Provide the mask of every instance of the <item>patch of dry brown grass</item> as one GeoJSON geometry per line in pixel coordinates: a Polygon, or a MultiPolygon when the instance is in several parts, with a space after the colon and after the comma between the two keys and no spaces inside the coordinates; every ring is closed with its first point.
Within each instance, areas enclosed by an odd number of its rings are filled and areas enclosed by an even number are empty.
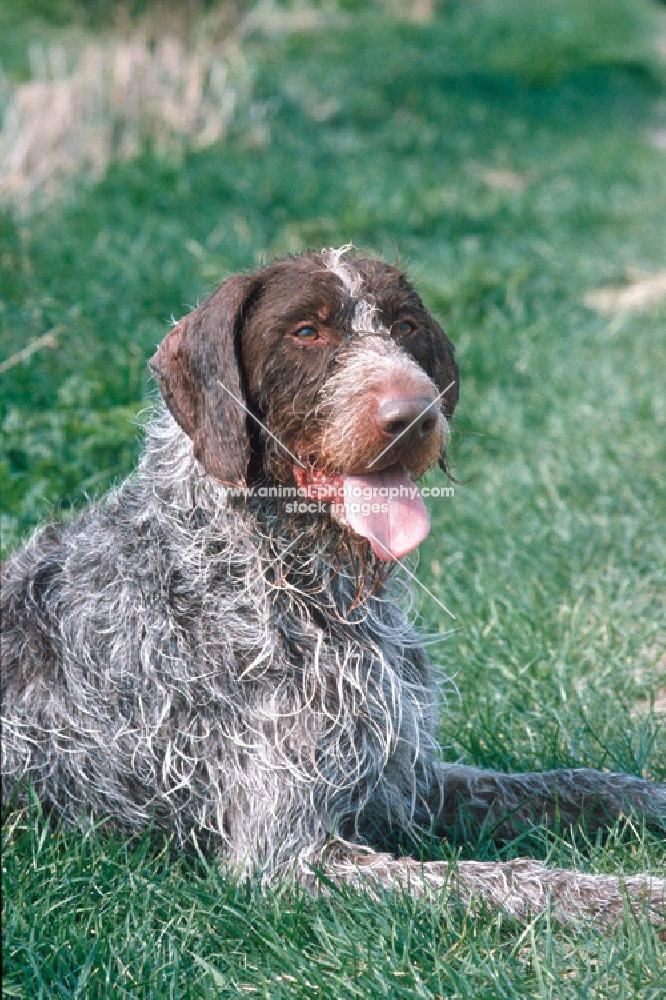
{"type": "Polygon", "coordinates": [[[527,185],[527,177],[507,168],[484,168],[482,171],[482,179],[487,186],[500,190],[504,190],[516,193],[521,193],[527,185]]]}
{"type": "Polygon", "coordinates": [[[600,288],[585,295],[584,302],[586,306],[604,315],[630,314],[643,312],[659,305],[666,300],[666,270],[652,274],[628,274],[629,282],[623,286],[600,288]]]}
{"type": "Polygon", "coordinates": [[[120,32],[88,42],[73,59],[61,44],[31,48],[31,80],[13,87],[3,80],[1,90],[3,118],[0,134],[0,199],[22,207],[36,194],[47,200],[58,191],[65,177],[81,174],[99,178],[112,160],[134,157],[147,142],[159,153],[180,152],[186,147],[205,147],[224,137],[250,75],[241,51],[241,40],[257,21],[253,11],[243,17],[240,13],[236,24],[226,25],[224,38],[202,18],[195,31],[186,32],[174,17],[165,17],[162,29],[155,17],[127,32],[120,32]]]}
{"type": "MultiPolygon", "coordinates": [[[[312,29],[320,24],[325,11],[304,2],[291,9],[278,8],[272,0],[230,0],[206,14],[199,0],[184,0],[170,4],[165,0],[135,25],[120,11],[117,31],[89,41],[74,55],[58,42],[47,47],[34,45],[30,51],[31,80],[13,86],[0,74],[0,200],[24,211],[36,197],[43,203],[58,194],[65,179],[76,176],[101,177],[111,161],[131,159],[148,143],[158,154],[179,154],[186,148],[202,148],[224,138],[240,98],[249,95],[252,74],[243,54],[242,41],[251,30],[271,34],[312,29]]],[[[393,16],[423,23],[433,19],[434,0],[387,0],[387,9],[393,16]]],[[[326,16],[344,20],[344,14],[334,2],[326,7],[326,16]]]]}

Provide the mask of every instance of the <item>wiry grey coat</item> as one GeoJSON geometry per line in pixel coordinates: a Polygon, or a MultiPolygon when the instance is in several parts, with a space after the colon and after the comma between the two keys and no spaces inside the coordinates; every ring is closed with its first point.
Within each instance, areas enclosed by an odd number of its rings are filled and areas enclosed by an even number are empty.
{"type": "Polygon", "coordinates": [[[112,816],[127,829],[140,829],[153,819],[161,826],[174,826],[184,842],[193,830],[224,850],[232,862],[268,868],[292,863],[302,846],[322,845],[335,826],[343,836],[371,841],[378,830],[410,825],[429,785],[423,762],[432,758],[434,717],[429,665],[404,615],[387,591],[351,608],[357,583],[342,567],[331,580],[331,556],[320,539],[313,548],[289,553],[289,580],[280,555],[297,536],[238,501],[233,507],[220,484],[204,473],[192,454],[190,441],[167,413],[151,425],[146,453],[137,474],[80,518],[73,529],[53,525],[40,531],[12,562],[3,585],[6,705],[12,709],[3,726],[4,778],[29,774],[40,799],[77,821],[87,813],[112,816]]]}

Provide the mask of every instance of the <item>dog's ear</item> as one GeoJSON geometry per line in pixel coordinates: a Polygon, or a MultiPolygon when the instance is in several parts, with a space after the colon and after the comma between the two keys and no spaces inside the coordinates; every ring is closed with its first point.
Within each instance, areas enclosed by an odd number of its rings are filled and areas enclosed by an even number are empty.
{"type": "Polygon", "coordinates": [[[259,286],[257,277],[233,276],[227,280],[195,310],[183,318],[164,339],[149,364],[170,412],[192,441],[194,454],[208,472],[225,485],[244,487],[250,455],[249,417],[243,408],[247,403],[241,366],[239,338],[245,311],[259,286]]]}
{"type": "Polygon", "coordinates": [[[428,373],[437,386],[440,392],[444,392],[442,399],[442,409],[447,418],[451,417],[458,402],[460,385],[458,365],[455,360],[454,351],[454,346],[444,333],[440,325],[433,319],[427,333],[428,337],[429,357],[428,373]]]}

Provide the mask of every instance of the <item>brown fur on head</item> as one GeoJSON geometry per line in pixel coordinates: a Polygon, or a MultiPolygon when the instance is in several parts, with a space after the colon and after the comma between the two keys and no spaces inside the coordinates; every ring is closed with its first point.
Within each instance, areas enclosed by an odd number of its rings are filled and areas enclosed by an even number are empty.
{"type": "MultiPolygon", "coordinates": [[[[382,394],[417,391],[431,400],[453,383],[439,403],[444,418],[451,415],[458,399],[458,373],[451,344],[402,273],[390,265],[329,250],[277,261],[252,275],[231,277],[167,335],[150,364],[171,413],[193,441],[194,453],[208,473],[226,485],[242,486],[259,481],[293,482],[294,455],[306,466],[330,473],[362,472],[387,444],[372,420],[382,394]]],[[[439,457],[445,443],[444,430],[436,443],[396,451],[392,456],[417,477],[439,457]]]]}

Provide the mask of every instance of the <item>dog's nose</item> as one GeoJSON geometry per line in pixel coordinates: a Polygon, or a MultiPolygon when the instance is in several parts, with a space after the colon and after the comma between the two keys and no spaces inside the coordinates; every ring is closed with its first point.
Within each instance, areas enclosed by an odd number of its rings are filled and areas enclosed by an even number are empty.
{"type": "Polygon", "coordinates": [[[437,414],[431,400],[426,397],[412,397],[408,398],[388,399],[380,401],[377,411],[376,420],[379,429],[386,435],[393,438],[404,436],[405,442],[410,441],[417,443],[423,441],[433,433],[437,426],[437,414]]]}

